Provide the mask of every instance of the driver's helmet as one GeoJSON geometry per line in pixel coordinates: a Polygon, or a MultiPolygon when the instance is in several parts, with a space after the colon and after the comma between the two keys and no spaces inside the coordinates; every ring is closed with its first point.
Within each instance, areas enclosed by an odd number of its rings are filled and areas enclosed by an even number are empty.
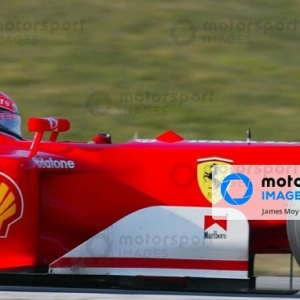
{"type": "Polygon", "coordinates": [[[17,107],[13,100],[8,96],[2,92],[0,90],[0,131],[10,134],[17,137],[21,138],[21,116],[19,115],[17,107]]]}

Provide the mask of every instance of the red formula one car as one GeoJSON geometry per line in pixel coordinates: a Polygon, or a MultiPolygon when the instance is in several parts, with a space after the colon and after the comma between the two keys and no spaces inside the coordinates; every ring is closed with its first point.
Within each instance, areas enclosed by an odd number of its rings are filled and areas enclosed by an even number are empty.
{"type": "Polygon", "coordinates": [[[70,125],[68,120],[56,118],[29,118],[28,131],[36,133],[32,141],[21,139],[5,133],[0,133],[0,269],[3,274],[47,274],[46,278],[70,278],[95,276],[103,281],[118,280],[121,286],[133,286],[138,282],[171,283],[195,290],[235,290],[255,288],[253,272],[254,258],[256,253],[292,253],[299,259],[297,240],[299,228],[296,222],[290,223],[284,220],[250,221],[241,214],[239,221],[230,219],[232,212],[239,213],[237,209],[220,211],[220,218],[214,218],[211,212],[212,202],[211,187],[213,165],[252,165],[299,164],[299,143],[273,142],[186,140],[172,131],[167,131],[153,139],[134,139],[124,143],[112,143],[109,134],[100,134],[91,142],[58,141],[58,134],[69,129],[70,125]]]}

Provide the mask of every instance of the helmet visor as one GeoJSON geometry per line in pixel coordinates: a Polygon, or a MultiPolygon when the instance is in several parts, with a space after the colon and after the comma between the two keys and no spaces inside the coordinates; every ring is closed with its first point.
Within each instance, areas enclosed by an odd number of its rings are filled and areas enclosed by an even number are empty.
{"type": "Polygon", "coordinates": [[[0,129],[7,130],[5,131],[10,132],[18,136],[21,136],[21,117],[18,113],[6,112],[0,112],[0,129]]]}

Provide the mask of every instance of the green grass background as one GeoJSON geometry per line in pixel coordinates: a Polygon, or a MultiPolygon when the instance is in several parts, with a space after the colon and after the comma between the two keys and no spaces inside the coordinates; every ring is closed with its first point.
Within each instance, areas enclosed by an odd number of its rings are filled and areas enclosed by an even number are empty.
{"type": "MultiPolygon", "coordinates": [[[[26,121],[29,116],[57,116],[67,118],[72,122],[71,130],[63,134],[62,139],[87,141],[98,132],[111,132],[114,143],[130,140],[137,130],[139,138],[153,138],[167,129],[173,129],[187,139],[245,139],[248,126],[252,129],[252,137],[256,140],[275,140],[300,141],[300,74],[299,70],[300,54],[299,24],[300,2],[295,0],[254,0],[250,2],[214,0],[169,1],[165,0],[139,1],[54,0],[1,1],[0,20],[0,89],[16,100],[23,118],[23,134],[27,139],[33,136],[27,132],[26,121]],[[255,22],[274,25],[281,21],[286,27],[289,22],[296,22],[297,26],[265,32],[261,29],[205,30],[205,22],[214,22],[218,25],[240,22],[245,25],[255,22]],[[42,28],[37,22],[56,22],[60,25],[82,21],[82,27],[71,30],[60,28],[54,32],[42,28]],[[144,97],[147,92],[162,98],[164,94],[189,97],[181,106],[178,102],[148,100],[144,97]],[[175,26],[177,20],[186,20],[194,27],[195,39],[187,45],[179,45],[190,37],[191,31],[187,24],[175,26]],[[123,94],[129,94],[134,101],[120,101],[123,94]],[[189,98],[195,94],[200,95],[200,101],[194,102],[189,98]],[[24,28],[26,21],[37,28],[24,28]],[[22,25],[20,29],[10,27],[18,22],[22,25]],[[204,97],[205,93],[211,93],[211,98],[204,97]],[[176,29],[172,39],[171,28],[176,29]],[[105,99],[101,93],[105,93],[110,100],[105,99]]],[[[288,268],[278,268],[279,263],[288,264],[288,256],[263,258],[257,264],[257,274],[276,272],[284,275],[288,268]]]]}

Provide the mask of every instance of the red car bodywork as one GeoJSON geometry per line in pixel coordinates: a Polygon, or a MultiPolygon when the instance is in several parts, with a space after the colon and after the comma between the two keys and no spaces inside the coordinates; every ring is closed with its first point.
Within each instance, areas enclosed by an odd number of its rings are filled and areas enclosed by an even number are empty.
{"type": "MultiPolygon", "coordinates": [[[[167,131],[155,139],[149,140],[133,140],[120,144],[106,143],[91,143],[58,141],[52,136],[52,141],[40,141],[36,134],[36,146],[32,141],[16,139],[0,132],[0,170],[2,183],[6,174],[14,183],[6,183],[12,190],[16,185],[21,192],[23,199],[19,199],[18,191],[14,189],[16,212],[19,208],[20,217],[8,226],[9,218],[0,225],[7,229],[7,235],[0,238],[0,270],[8,270],[46,266],[123,217],[140,209],[155,206],[169,206],[210,207],[210,203],[200,190],[197,178],[197,159],[209,157],[220,157],[232,160],[236,165],[273,165],[277,164],[294,165],[299,164],[299,144],[284,143],[244,142],[240,143],[219,141],[187,141],[171,131],[167,131]]],[[[286,222],[282,220],[276,221],[250,221],[250,254],[263,253],[289,253],[290,249],[286,231],[286,222]]],[[[35,118],[35,127],[31,124],[30,130],[41,133],[48,128],[39,125],[39,120],[35,118]]],[[[2,208],[4,200],[0,204],[0,216],[6,208],[2,208]]]]}

